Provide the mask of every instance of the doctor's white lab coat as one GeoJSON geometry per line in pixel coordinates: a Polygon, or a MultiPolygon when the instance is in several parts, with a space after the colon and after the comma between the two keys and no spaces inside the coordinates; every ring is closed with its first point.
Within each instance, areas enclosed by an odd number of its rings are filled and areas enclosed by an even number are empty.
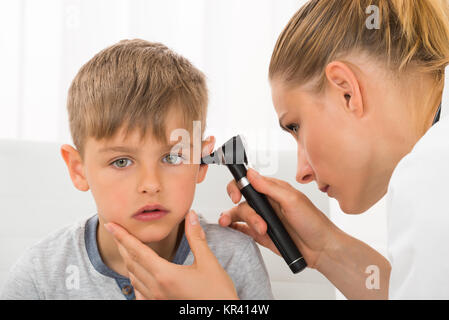
{"type": "Polygon", "coordinates": [[[446,83],[443,98],[441,119],[421,138],[412,151],[399,162],[390,181],[388,192],[386,196],[388,229],[387,234],[388,258],[392,267],[390,278],[389,299],[449,299],[449,84],[448,75],[449,69],[446,68],[446,83]]]}

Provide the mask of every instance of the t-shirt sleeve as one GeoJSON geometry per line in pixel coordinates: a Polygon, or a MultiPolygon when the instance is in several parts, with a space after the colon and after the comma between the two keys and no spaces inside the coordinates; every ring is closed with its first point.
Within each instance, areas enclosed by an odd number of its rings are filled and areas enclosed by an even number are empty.
{"type": "Polygon", "coordinates": [[[0,300],[36,300],[40,299],[35,280],[35,273],[32,255],[27,251],[12,267],[9,272],[9,274],[5,284],[1,289],[0,296],[0,300]]]}
{"type": "Polygon", "coordinates": [[[246,244],[241,251],[237,252],[232,266],[230,267],[235,275],[233,280],[236,287],[237,293],[240,299],[245,300],[270,300],[274,299],[273,297],[271,285],[268,273],[259,248],[253,239],[248,239],[246,244]]]}

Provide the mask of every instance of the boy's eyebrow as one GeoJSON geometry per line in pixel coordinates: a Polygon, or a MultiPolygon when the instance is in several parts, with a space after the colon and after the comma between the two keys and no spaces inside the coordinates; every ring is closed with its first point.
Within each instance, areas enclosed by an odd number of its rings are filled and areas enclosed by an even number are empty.
{"type": "MultiPolygon", "coordinates": [[[[137,148],[130,147],[124,146],[114,146],[110,147],[105,147],[99,150],[100,153],[108,152],[113,151],[121,152],[138,153],[139,149],[137,148]]],[[[183,146],[188,146],[188,144],[186,143],[177,142],[175,143],[166,145],[164,148],[165,149],[170,149],[179,144],[183,146]]],[[[190,143],[190,146],[193,147],[193,145],[194,144],[190,143]]]]}
{"type": "Polygon", "coordinates": [[[137,152],[138,150],[138,149],[130,147],[122,146],[114,146],[112,147],[106,147],[99,150],[99,152],[103,153],[104,152],[114,151],[123,152],[137,152]]]}
{"type": "Polygon", "coordinates": [[[183,148],[187,148],[188,147],[192,148],[193,146],[193,144],[191,143],[179,142],[176,142],[167,144],[166,145],[161,147],[161,150],[165,150],[164,151],[173,149],[176,146],[183,148]]]}

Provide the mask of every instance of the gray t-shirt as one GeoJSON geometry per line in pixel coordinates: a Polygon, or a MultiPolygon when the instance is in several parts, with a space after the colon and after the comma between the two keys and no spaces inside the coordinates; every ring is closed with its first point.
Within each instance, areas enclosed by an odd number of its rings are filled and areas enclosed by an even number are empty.
{"type": "MultiPolygon", "coordinates": [[[[129,279],[117,273],[104,264],[99,253],[96,238],[98,222],[98,215],[89,218],[55,232],[28,249],[14,265],[0,295],[0,299],[135,299],[134,291],[129,279]]],[[[216,224],[210,224],[199,214],[199,221],[205,232],[208,244],[222,266],[227,272],[233,281],[240,299],[273,299],[269,277],[259,249],[253,239],[246,235],[230,228],[224,228],[216,224]]],[[[194,258],[184,233],[172,262],[181,265],[192,265],[194,258]]]]}

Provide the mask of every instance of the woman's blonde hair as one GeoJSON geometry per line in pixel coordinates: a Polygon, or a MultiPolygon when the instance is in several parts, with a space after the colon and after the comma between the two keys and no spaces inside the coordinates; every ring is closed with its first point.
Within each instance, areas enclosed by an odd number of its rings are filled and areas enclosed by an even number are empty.
{"type": "Polygon", "coordinates": [[[269,69],[269,79],[278,78],[288,85],[301,85],[313,80],[317,81],[316,86],[317,91],[323,90],[325,82],[324,70],[328,63],[352,52],[362,52],[382,62],[392,71],[399,74],[412,64],[421,70],[434,76],[436,90],[442,91],[444,83],[444,69],[449,63],[449,39],[448,4],[446,0],[311,0],[300,9],[292,18],[281,34],[275,46],[269,69]],[[378,11],[377,29],[369,24],[374,15],[378,11]]]}

